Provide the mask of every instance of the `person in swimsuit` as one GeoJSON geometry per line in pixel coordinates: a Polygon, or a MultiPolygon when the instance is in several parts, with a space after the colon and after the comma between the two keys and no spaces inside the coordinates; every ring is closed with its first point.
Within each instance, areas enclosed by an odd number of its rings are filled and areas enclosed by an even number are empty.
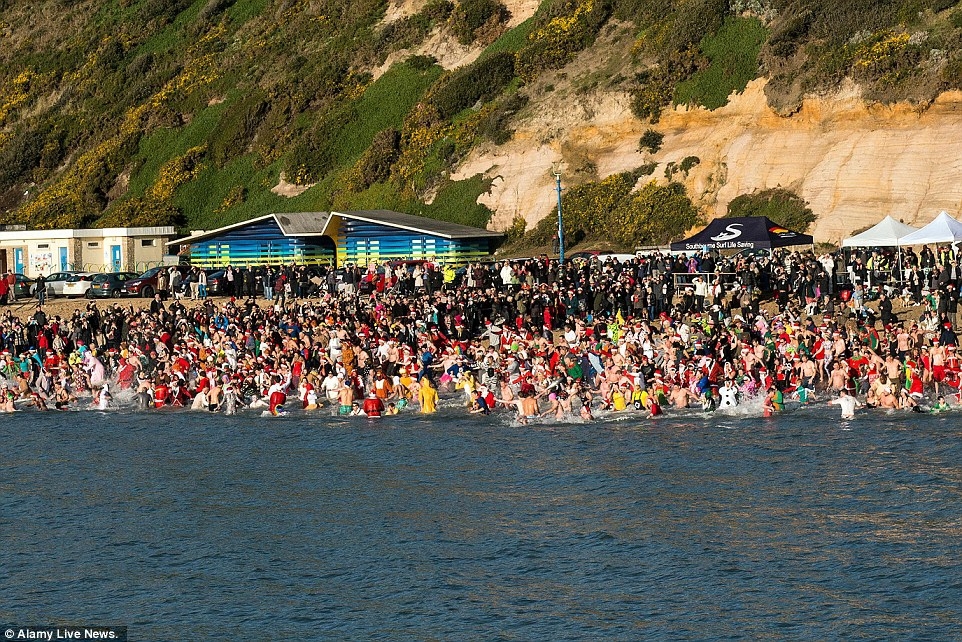
{"type": "Polygon", "coordinates": [[[339,393],[339,415],[346,416],[352,414],[354,398],[353,389],[349,386],[345,380],[342,384],[339,393]]]}

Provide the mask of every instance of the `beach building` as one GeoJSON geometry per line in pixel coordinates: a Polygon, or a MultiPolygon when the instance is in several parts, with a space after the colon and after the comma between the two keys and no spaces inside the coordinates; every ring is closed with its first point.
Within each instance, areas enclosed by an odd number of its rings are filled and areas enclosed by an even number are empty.
{"type": "Polygon", "coordinates": [[[88,229],[29,230],[22,226],[4,226],[0,231],[0,273],[9,270],[32,277],[70,270],[97,272],[130,271],[142,271],[163,261],[167,242],[175,233],[174,226],[88,229]]]}
{"type": "Polygon", "coordinates": [[[270,214],[214,230],[193,232],[190,236],[167,242],[171,253],[189,254],[191,264],[203,267],[297,264],[358,265],[395,260],[430,260],[442,263],[464,263],[489,256],[502,234],[482,229],[386,210],[365,211],[282,213],[270,214]]]}

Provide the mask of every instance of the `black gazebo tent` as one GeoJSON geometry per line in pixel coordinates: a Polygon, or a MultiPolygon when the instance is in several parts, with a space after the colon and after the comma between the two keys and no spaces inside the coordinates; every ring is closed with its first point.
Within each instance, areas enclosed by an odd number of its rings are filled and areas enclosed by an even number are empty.
{"type": "Polygon", "coordinates": [[[766,217],[742,217],[738,218],[721,218],[713,220],[705,229],[689,238],[671,244],[671,251],[698,251],[705,248],[718,250],[731,249],[769,249],[788,246],[814,244],[812,236],[791,231],[776,224],[766,217]]]}

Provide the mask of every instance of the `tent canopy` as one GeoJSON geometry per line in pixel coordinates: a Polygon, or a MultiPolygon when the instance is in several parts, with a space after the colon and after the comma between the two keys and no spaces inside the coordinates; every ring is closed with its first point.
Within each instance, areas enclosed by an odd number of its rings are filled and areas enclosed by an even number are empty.
{"type": "Polygon", "coordinates": [[[951,217],[943,210],[932,222],[922,228],[899,239],[900,245],[916,245],[942,243],[954,243],[962,240],[962,223],[951,217]]]}
{"type": "Polygon", "coordinates": [[[859,234],[842,241],[842,247],[887,247],[903,245],[899,239],[917,231],[919,229],[900,222],[887,215],[883,220],[871,228],[859,234]]]}
{"type": "Polygon", "coordinates": [[[779,226],[766,217],[740,217],[714,219],[705,229],[689,238],[671,244],[672,251],[698,251],[704,248],[717,249],[767,249],[797,245],[813,245],[812,236],[791,231],[779,226]]]}

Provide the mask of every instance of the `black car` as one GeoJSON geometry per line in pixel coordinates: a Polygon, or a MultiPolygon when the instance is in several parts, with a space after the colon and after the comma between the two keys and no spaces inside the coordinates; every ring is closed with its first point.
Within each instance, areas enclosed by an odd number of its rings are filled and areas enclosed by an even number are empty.
{"type": "Polygon", "coordinates": [[[91,285],[86,294],[87,298],[116,298],[127,294],[125,286],[126,281],[137,277],[138,273],[124,272],[117,272],[115,273],[100,273],[93,276],[91,285]]]}
{"type": "Polygon", "coordinates": [[[34,278],[28,277],[21,273],[15,273],[15,281],[14,290],[16,298],[30,298],[34,296],[36,287],[34,278]]]}

